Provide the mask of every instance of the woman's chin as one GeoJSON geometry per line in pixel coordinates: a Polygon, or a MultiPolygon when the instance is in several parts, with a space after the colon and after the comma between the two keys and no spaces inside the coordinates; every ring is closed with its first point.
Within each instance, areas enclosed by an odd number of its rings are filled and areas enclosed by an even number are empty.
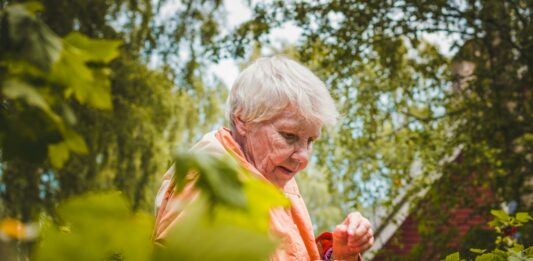
{"type": "Polygon", "coordinates": [[[275,185],[281,188],[283,188],[287,182],[293,178],[297,173],[298,172],[293,172],[289,170],[282,167],[275,167],[275,169],[271,172],[268,173],[270,174],[265,175],[265,178],[275,185]]]}

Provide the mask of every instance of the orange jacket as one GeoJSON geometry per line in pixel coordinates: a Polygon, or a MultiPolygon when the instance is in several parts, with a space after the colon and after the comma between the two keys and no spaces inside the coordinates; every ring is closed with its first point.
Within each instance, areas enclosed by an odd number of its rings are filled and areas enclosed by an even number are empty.
{"type": "MultiPolygon", "coordinates": [[[[291,203],[291,208],[275,208],[270,211],[270,221],[271,231],[281,239],[281,244],[275,252],[270,258],[270,260],[321,260],[319,255],[313,232],[312,224],[304,201],[299,191],[296,181],[293,179],[287,183],[283,191],[291,203]]],[[[163,183],[156,199],[156,206],[159,206],[157,213],[154,235],[154,239],[158,242],[165,238],[169,230],[179,218],[180,214],[180,202],[192,200],[197,196],[197,192],[193,189],[192,185],[186,187],[181,193],[177,194],[173,193],[173,188],[171,181],[174,169],[172,167],[165,175],[163,179],[163,183]]],[[[231,132],[227,129],[223,128],[215,132],[212,132],[204,136],[205,137],[190,150],[197,152],[209,153],[214,155],[233,154],[238,162],[240,164],[259,177],[266,180],[263,176],[253,165],[246,161],[245,157],[236,141],[232,137],[231,132]]]]}

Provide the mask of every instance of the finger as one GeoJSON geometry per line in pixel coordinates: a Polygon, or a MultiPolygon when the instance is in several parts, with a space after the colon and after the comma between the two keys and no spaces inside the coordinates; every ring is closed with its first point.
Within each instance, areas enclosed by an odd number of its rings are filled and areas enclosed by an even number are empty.
{"type": "Polygon", "coordinates": [[[345,226],[346,225],[350,225],[352,223],[356,224],[359,222],[356,222],[360,220],[364,217],[358,212],[353,212],[349,214],[344,221],[345,226]]]}
{"type": "Polygon", "coordinates": [[[369,249],[373,246],[374,240],[372,236],[369,241],[368,241],[362,245],[357,246],[353,246],[349,247],[350,251],[355,254],[358,253],[362,253],[369,249]]]}
{"type": "Polygon", "coordinates": [[[357,239],[357,241],[353,242],[354,241],[349,241],[349,245],[357,246],[361,246],[372,240],[373,240],[373,234],[369,232],[367,232],[367,233],[357,239]]]}
{"type": "Polygon", "coordinates": [[[369,228],[369,229],[365,234],[365,235],[360,238],[361,239],[357,241],[358,246],[363,244],[371,239],[373,239],[373,232],[371,228],[369,228]]]}
{"type": "Polygon", "coordinates": [[[357,227],[354,233],[353,234],[354,237],[358,237],[362,236],[367,233],[370,228],[370,224],[363,222],[361,222],[357,227]]]}
{"type": "Polygon", "coordinates": [[[344,224],[348,226],[348,234],[353,235],[363,219],[364,219],[362,215],[358,212],[352,212],[354,213],[350,213],[344,221],[344,224]]]}
{"type": "Polygon", "coordinates": [[[340,244],[346,244],[348,239],[347,226],[343,224],[339,225],[337,225],[335,230],[333,232],[333,241],[340,244]]]}
{"type": "Polygon", "coordinates": [[[367,242],[367,243],[360,247],[360,252],[358,253],[362,253],[366,251],[372,247],[374,242],[373,237],[367,242]]]}
{"type": "Polygon", "coordinates": [[[359,226],[354,230],[352,235],[350,235],[348,243],[352,245],[360,245],[365,235],[367,235],[371,229],[371,225],[369,223],[366,219],[363,219],[363,220],[359,226]]]}
{"type": "Polygon", "coordinates": [[[363,245],[367,243],[372,237],[371,235],[367,234],[366,234],[356,238],[354,237],[352,237],[348,238],[348,242],[347,243],[348,247],[353,248],[358,248],[363,245]]]}

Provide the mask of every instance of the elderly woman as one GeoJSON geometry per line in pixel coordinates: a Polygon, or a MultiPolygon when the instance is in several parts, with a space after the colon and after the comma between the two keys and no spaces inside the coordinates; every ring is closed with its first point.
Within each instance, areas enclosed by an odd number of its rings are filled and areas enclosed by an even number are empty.
{"type": "MultiPolygon", "coordinates": [[[[273,233],[281,237],[281,244],[270,260],[359,260],[361,253],[373,245],[373,233],[369,221],[356,212],[349,214],[343,222],[330,234],[324,234],[321,238],[330,236],[327,244],[317,244],[313,233],[311,220],[294,178],[301,170],[305,169],[311,156],[312,145],[320,136],[322,126],[335,124],[337,115],[334,102],[324,84],[311,71],[294,61],[280,56],[259,59],[242,72],[234,84],[229,97],[227,114],[231,129],[224,128],[206,135],[192,150],[210,153],[216,155],[230,154],[237,158],[241,165],[272,183],[285,193],[291,204],[290,209],[272,209],[270,213],[270,226],[273,233]]],[[[175,196],[170,185],[173,169],[166,173],[156,204],[160,207],[158,212],[154,237],[156,241],[164,238],[179,216],[178,210],[167,202],[175,200],[189,200],[190,194],[187,190],[175,196]]]]}

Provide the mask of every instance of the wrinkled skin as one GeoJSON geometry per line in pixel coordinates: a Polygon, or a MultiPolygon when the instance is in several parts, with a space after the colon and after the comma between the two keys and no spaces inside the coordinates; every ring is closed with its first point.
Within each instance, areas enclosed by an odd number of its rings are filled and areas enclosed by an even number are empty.
{"type": "MultiPolygon", "coordinates": [[[[235,139],[240,145],[247,160],[271,182],[278,187],[282,188],[299,172],[307,166],[312,150],[312,143],[319,138],[322,125],[318,122],[307,119],[291,106],[268,120],[258,123],[242,121],[238,115],[234,116],[236,131],[233,135],[235,139]]],[[[374,238],[370,222],[358,212],[353,212],[347,216],[343,223],[337,226],[333,233],[333,256],[335,260],[357,260],[358,254],[364,252],[372,246],[374,238]]]]}
{"type": "Polygon", "coordinates": [[[285,186],[288,181],[307,166],[310,156],[312,148],[312,144],[320,135],[321,126],[318,122],[307,119],[295,110],[290,108],[279,113],[270,119],[259,123],[249,122],[244,122],[238,117],[234,118],[236,128],[235,139],[241,146],[244,154],[249,162],[253,164],[269,181],[281,188],[285,186]]]}

